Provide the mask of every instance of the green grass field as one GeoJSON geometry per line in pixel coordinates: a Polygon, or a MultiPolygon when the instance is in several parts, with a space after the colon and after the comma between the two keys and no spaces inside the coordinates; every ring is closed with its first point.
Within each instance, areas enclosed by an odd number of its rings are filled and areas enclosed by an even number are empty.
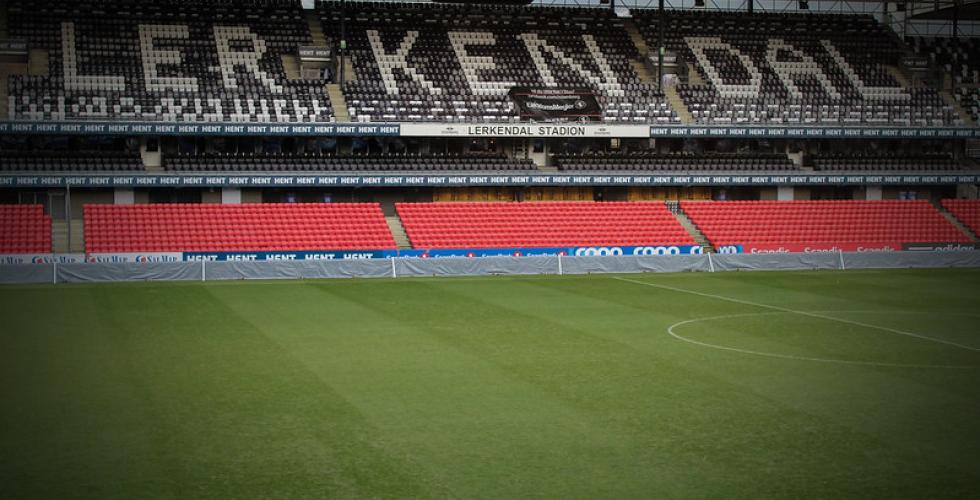
{"type": "Polygon", "coordinates": [[[869,498],[978,497],[980,489],[980,270],[781,272],[599,276],[137,284],[0,287],[0,498],[315,498],[319,497],[588,498],[869,498]]]}

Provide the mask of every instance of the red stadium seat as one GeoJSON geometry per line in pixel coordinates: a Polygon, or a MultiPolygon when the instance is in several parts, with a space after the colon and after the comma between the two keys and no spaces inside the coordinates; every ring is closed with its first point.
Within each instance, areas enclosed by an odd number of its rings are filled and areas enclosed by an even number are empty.
{"type": "Polygon", "coordinates": [[[695,245],[694,241],[662,202],[570,202],[528,202],[522,203],[488,202],[398,203],[396,207],[414,248],[429,249],[493,248],[527,248],[595,246],[695,245]]]}
{"type": "Polygon", "coordinates": [[[760,249],[785,245],[804,245],[816,248],[836,247],[846,251],[858,246],[887,246],[899,250],[904,243],[940,242],[945,243],[966,243],[970,238],[946,220],[938,210],[926,201],[835,201],[680,202],[682,209],[715,246],[741,245],[760,249]]]}
{"type": "Polygon", "coordinates": [[[980,200],[970,200],[944,199],[942,202],[943,207],[951,213],[962,223],[970,229],[975,234],[980,234],[980,200]]]}
{"type": "Polygon", "coordinates": [[[0,205],[0,253],[11,254],[52,253],[51,228],[51,218],[45,214],[41,205],[0,205]]]}
{"type": "Polygon", "coordinates": [[[375,203],[331,204],[253,204],[231,205],[190,204],[150,205],[86,205],[84,209],[86,242],[86,251],[90,253],[125,252],[177,252],[347,250],[375,250],[396,248],[379,205],[375,203]]]}

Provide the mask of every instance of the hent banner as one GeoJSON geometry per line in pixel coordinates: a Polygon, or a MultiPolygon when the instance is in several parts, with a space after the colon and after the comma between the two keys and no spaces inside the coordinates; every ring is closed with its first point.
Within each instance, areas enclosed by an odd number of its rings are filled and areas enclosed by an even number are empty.
{"type": "Polygon", "coordinates": [[[286,261],[335,260],[355,260],[381,258],[386,257],[385,251],[373,250],[340,250],[338,251],[287,251],[265,252],[187,252],[183,253],[182,261],[286,261]]]}

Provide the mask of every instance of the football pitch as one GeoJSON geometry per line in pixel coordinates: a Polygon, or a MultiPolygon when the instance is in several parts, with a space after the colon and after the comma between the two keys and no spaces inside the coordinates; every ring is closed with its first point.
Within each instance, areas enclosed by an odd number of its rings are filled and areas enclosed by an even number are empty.
{"type": "Polygon", "coordinates": [[[133,284],[0,287],[0,497],[5,498],[699,498],[977,498],[980,484],[980,270],[919,270],[911,271],[779,272],[133,284]]]}

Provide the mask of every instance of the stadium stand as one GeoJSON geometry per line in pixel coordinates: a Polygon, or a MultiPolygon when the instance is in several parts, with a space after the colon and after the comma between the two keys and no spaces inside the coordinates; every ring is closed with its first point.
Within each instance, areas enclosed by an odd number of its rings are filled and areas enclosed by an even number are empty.
{"type": "Polygon", "coordinates": [[[180,155],[166,160],[165,167],[172,171],[225,171],[230,172],[299,171],[386,172],[493,171],[535,171],[536,167],[531,160],[510,159],[499,155],[422,155],[396,154],[380,156],[338,156],[326,154],[305,154],[213,153],[196,155],[180,155]]]}
{"type": "Polygon", "coordinates": [[[928,57],[933,66],[938,67],[952,78],[952,84],[956,89],[953,95],[960,105],[971,117],[976,123],[980,117],[980,42],[972,38],[939,38],[909,37],[905,40],[915,53],[928,57]]]}
{"type": "Polygon", "coordinates": [[[925,154],[881,154],[840,153],[810,156],[815,169],[825,171],[948,171],[957,170],[962,168],[950,155],[941,153],[925,154]]]}
{"type": "Polygon", "coordinates": [[[45,214],[42,205],[0,205],[0,254],[50,253],[52,249],[52,222],[50,217],[45,214]]]}
{"type": "Polygon", "coordinates": [[[632,152],[630,153],[594,153],[575,155],[559,155],[554,158],[560,170],[577,171],[593,170],[620,171],[774,171],[790,171],[798,169],[785,154],[769,153],[676,153],[632,152]]]}
{"type": "Polygon", "coordinates": [[[953,96],[959,102],[961,107],[967,112],[972,119],[976,122],[980,121],[980,87],[964,87],[959,88],[953,96]]]}
{"type": "Polygon", "coordinates": [[[910,36],[906,38],[906,42],[914,53],[928,57],[932,65],[940,67],[954,78],[954,84],[980,84],[980,44],[973,38],[931,38],[910,36]]]}
{"type": "Polygon", "coordinates": [[[940,212],[927,201],[837,201],[681,201],[681,208],[714,246],[743,245],[745,251],[805,251],[804,246],[823,249],[859,250],[859,248],[889,247],[894,250],[901,250],[904,243],[968,243],[970,239],[944,218],[940,212]]]}
{"type": "Polygon", "coordinates": [[[941,203],[944,208],[948,211],[976,235],[980,235],[980,200],[952,199],[944,199],[941,203]]]}
{"type": "Polygon", "coordinates": [[[332,110],[323,81],[287,81],[281,55],[295,53],[298,46],[311,44],[309,28],[303,20],[300,3],[289,0],[229,0],[221,2],[198,2],[187,0],[83,0],[72,2],[56,0],[12,0],[8,8],[11,37],[27,40],[31,47],[48,51],[49,75],[10,76],[8,106],[11,118],[21,120],[60,120],[115,119],[138,121],[201,122],[290,122],[331,121],[332,110]]]}
{"type": "Polygon", "coordinates": [[[251,204],[229,205],[193,204],[91,205],[84,206],[85,240],[86,253],[116,252],[274,251],[395,249],[395,245],[379,205],[371,203],[334,203],[330,204],[251,204]]]}
{"type": "Polygon", "coordinates": [[[89,152],[69,151],[20,151],[0,150],[0,171],[9,172],[90,172],[113,171],[140,171],[144,170],[143,162],[139,152],[109,151],[93,151],[89,152]]]}
{"type": "Polygon", "coordinates": [[[398,203],[396,207],[413,247],[419,249],[490,248],[541,248],[622,245],[630,246],[653,245],[696,245],[663,202],[444,202],[440,203],[398,203]]]}
{"type": "MultiPolygon", "coordinates": [[[[598,94],[605,121],[637,123],[678,123],[678,118],[654,83],[643,83],[630,63],[640,56],[621,23],[608,9],[499,6],[486,7],[401,3],[364,3],[347,3],[346,25],[355,81],[345,83],[344,92],[353,121],[515,121],[518,114],[507,92],[514,86],[579,88],[590,88],[598,94]]],[[[338,33],[342,13],[337,2],[322,2],[320,8],[325,33],[338,33]]]]}
{"type": "MultiPolygon", "coordinates": [[[[701,82],[681,83],[677,90],[696,122],[708,124],[748,123],[879,124],[914,126],[956,125],[962,122],[953,109],[944,104],[937,91],[925,88],[905,89],[887,70],[887,66],[897,66],[903,49],[898,39],[870,16],[815,14],[753,14],[726,12],[668,11],[666,15],[665,46],[695,66],[701,82]]],[[[657,12],[639,10],[634,14],[650,47],[658,46],[659,21],[657,12]]]]}

